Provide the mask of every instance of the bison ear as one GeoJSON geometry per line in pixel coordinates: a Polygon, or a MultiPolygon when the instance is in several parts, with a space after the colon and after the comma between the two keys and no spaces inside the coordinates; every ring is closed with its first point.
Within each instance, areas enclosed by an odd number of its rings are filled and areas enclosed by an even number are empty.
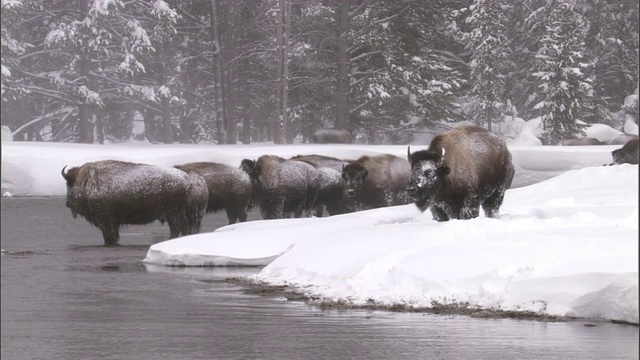
{"type": "Polygon", "coordinates": [[[411,157],[410,146],[408,146],[407,151],[407,158],[409,162],[410,164],[411,162],[411,157]]]}

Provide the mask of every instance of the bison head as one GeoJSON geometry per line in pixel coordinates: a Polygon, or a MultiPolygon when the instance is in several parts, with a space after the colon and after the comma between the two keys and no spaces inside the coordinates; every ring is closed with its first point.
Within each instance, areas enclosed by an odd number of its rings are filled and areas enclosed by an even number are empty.
{"type": "Polygon", "coordinates": [[[352,163],[343,165],[342,170],[342,179],[345,191],[347,196],[352,198],[356,196],[356,191],[363,186],[367,176],[369,172],[363,164],[356,162],[352,163]]]}
{"type": "Polygon", "coordinates": [[[240,169],[247,173],[251,179],[253,181],[257,181],[259,177],[260,173],[260,167],[255,160],[243,159],[240,165],[240,169]]]}
{"type": "Polygon", "coordinates": [[[443,147],[442,151],[426,150],[418,151],[412,154],[408,147],[408,160],[411,165],[411,175],[410,182],[407,188],[407,192],[419,208],[424,211],[430,205],[433,194],[437,193],[439,189],[442,185],[445,177],[450,173],[450,168],[445,164],[444,157],[445,151],[443,147]]]}

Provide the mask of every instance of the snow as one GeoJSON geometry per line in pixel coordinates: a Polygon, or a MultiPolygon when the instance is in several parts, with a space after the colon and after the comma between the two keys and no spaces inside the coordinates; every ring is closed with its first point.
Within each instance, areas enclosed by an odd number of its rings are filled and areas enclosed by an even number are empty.
{"type": "MultiPolygon", "coordinates": [[[[638,165],[600,166],[612,162],[610,151],[621,146],[520,146],[509,144],[516,170],[514,185],[506,194],[499,219],[480,218],[440,223],[433,221],[430,212],[420,213],[413,204],[385,208],[329,217],[254,221],[222,227],[211,233],[203,233],[157,243],[149,248],[144,262],[157,265],[201,266],[265,266],[253,279],[276,285],[285,284],[325,300],[362,304],[425,306],[466,303],[475,307],[638,322],[638,165]]],[[[264,153],[287,157],[313,153],[342,158],[352,158],[383,153],[406,157],[406,146],[376,146],[343,144],[321,145],[180,145],[120,144],[98,145],[18,142],[2,141],[2,193],[8,196],[64,196],[67,190],[59,170],[66,165],[73,167],[89,161],[115,159],[166,166],[199,161],[213,161],[237,167],[243,158],[256,159],[264,153]]],[[[427,147],[413,145],[413,152],[427,147]]]]}

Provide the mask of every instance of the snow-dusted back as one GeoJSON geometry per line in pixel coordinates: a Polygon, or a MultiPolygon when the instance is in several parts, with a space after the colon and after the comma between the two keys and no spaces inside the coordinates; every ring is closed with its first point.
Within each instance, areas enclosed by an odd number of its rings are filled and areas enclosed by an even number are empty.
{"type": "MultiPolygon", "coordinates": [[[[430,306],[433,301],[440,303],[468,302],[469,306],[534,311],[550,314],[621,320],[638,323],[638,165],[600,166],[612,162],[610,151],[622,146],[516,146],[509,144],[516,170],[515,187],[507,190],[499,219],[484,218],[436,223],[429,213],[421,213],[411,204],[329,217],[256,221],[226,226],[212,233],[202,233],[152,245],[144,261],[155,264],[196,266],[213,265],[266,265],[255,278],[273,284],[287,284],[328,300],[343,300],[357,304],[370,303],[430,306]]],[[[271,145],[205,146],[183,145],[90,145],[47,143],[2,142],[2,193],[15,196],[63,196],[67,192],[60,171],[65,164],[71,167],[95,160],[114,159],[168,166],[199,161],[214,161],[237,167],[243,158],[255,159],[264,154],[273,154],[287,158],[299,154],[320,154],[342,158],[389,153],[402,157],[406,156],[407,146],[323,145],[271,145]]],[[[412,152],[426,148],[428,144],[412,144],[412,152]]]]}

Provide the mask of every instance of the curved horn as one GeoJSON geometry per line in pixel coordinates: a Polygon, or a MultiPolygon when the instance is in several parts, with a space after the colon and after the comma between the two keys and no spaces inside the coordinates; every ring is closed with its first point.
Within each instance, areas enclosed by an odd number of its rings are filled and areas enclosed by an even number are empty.
{"type": "Polygon", "coordinates": [[[410,146],[408,146],[407,153],[407,158],[410,163],[411,161],[411,157],[410,146]]]}
{"type": "Polygon", "coordinates": [[[65,174],[65,170],[67,166],[64,166],[61,171],[61,174],[65,180],[68,180],[68,177],[66,173],[65,174]]]}
{"type": "Polygon", "coordinates": [[[444,158],[446,152],[444,147],[443,146],[442,151],[441,157],[444,158]]]}

